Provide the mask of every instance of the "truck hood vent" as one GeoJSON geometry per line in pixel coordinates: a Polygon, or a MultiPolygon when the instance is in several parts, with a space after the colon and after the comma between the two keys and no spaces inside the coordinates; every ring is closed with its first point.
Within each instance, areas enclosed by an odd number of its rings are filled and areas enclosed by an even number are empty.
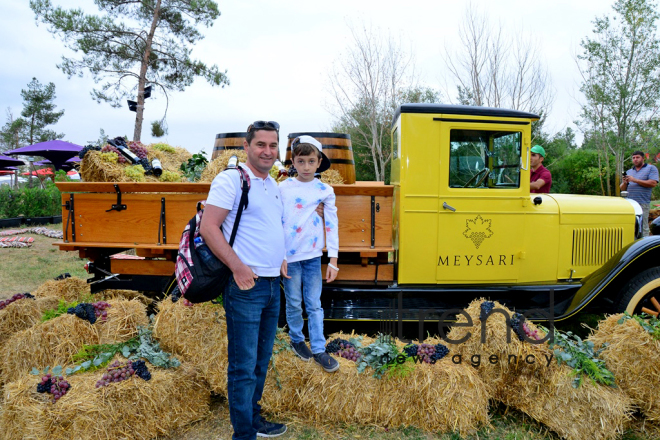
{"type": "Polygon", "coordinates": [[[623,228],[574,228],[573,233],[572,260],[572,266],[601,266],[613,256],[622,248],[623,240],[623,228]]]}

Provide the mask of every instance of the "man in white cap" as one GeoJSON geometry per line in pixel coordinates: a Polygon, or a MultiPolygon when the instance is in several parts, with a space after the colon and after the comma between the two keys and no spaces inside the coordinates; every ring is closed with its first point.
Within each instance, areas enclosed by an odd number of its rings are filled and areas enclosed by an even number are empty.
{"type": "Polygon", "coordinates": [[[308,362],[312,359],[327,372],[335,372],[339,367],[338,362],[325,351],[325,337],[323,331],[323,311],[321,304],[322,279],[321,264],[322,249],[326,246],[329,259],[326,274],[326,281],[331,282],[335,279],[339,270],[337,266],[338,246],[338,224],[334,190],[330,185],[325,184],[315,177],[315,173],[320,173],[330,168],[330,161],[322,151],[322,143],[310,136],[301,136],[292,142],[292,156],[293,164],[298,174],[295,178],[288,178],[279,185],[283,206],[283,223],[285,238],[286,259],[282,265],[282,271],[286,300],[286,314],[292,348],[295,354],[303,360],[308,362]],[[302,302],[307,313],[311,350],[307,347],[303,333],[302,302]],[[315,211],[320,203],[324,203],[324,219],[315,211]]]}

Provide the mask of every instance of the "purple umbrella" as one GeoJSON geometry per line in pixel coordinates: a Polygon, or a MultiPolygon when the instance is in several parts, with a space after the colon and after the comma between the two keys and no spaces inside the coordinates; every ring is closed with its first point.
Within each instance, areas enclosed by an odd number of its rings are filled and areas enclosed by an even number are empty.
{"type": "Polygon", "coordinates": [[[24,161],[20,160],[10,157],[4,155],[0,155],[0,168],[4,168],[12,166],[16,166],[25,165],[24,161]]]}
{"type": "Polygon", "coordinates": [[[62,165],[69,159],[70,159],[78,154],[78,152],[84,147],[64,141],[58,140],[50,140],[52,141],[43,142],[28,146],[19,148],[5,153],[11,155],[34,155],[44,157],[52,162],[56,169],[62,169],[62,165]]]}

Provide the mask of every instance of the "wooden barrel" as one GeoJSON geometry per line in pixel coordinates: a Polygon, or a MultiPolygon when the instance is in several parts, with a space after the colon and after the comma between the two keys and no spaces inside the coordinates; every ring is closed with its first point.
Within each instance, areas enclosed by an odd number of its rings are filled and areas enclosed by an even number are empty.
{"type": "Polygon", "coordinates": [[[356,180],[355,165],[350,135],[349,134],[326,132],[302,132],[298,133],[289,133],[285,161],[291,161],[292,156],[291,145],[293,140],[297,137],[304,135],[312,136],[322,144],[323,152],[329,159],[331,163],[331,168],[336,170],[341,174],[345,184],[354,184],[356,180]]]}
{"type": "Polygon", "coordinates": [[[247,136],[247,132],[236,132],[234,133],[223,133],[217,134],[213,150],[211,159],[214,159],[226,150],[243,150],[243,142],[247,136]]]}

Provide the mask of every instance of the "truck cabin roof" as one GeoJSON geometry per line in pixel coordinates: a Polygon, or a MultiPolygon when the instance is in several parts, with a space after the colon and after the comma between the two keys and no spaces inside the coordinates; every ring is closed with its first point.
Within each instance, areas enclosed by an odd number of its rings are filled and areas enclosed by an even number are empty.
{"type": "Polygon", "coordinates": [[[457,115],[484,116],[491,117],[523,118],[536,120],[540,119],[540,116],[532,113],[515,110],[486,107],[461,105],[437,104],[431,104],[418,103],[414,104],[404,104],[399,107],[396,112],[393,119],[392,123],[393,127],[402,113],[438,114],[457,115]]]}

